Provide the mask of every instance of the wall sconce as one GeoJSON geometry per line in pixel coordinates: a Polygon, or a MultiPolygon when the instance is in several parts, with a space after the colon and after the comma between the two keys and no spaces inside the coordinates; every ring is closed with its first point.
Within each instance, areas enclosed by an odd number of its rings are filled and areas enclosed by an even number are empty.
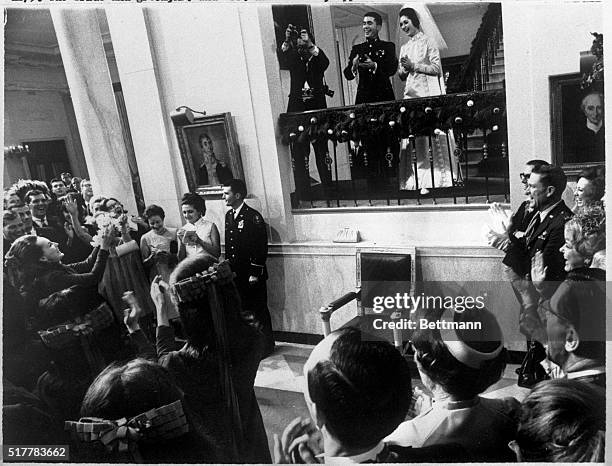
{"type": "Polygon", "coordinates": [[[10,146],[4,146],[4,155],[6,156],[23,157],[29,154],[30,154],[29,146],[27,145],[12,145],[10,146]]]}

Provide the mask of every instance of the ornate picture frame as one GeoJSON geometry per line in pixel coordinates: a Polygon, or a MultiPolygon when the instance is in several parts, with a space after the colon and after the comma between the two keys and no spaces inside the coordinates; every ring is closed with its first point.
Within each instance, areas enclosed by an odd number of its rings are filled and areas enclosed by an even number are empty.
{"type": "Polygon", "coordinates": [[[234,178],[244,179],[244,175],[237,136],[230,112],[199,117],[190,122],[174,122],[178,142],[189,190],[205,197],[217,199],[223,192],[223,183],[234,178]]]}
{"type": "Polygon", "coordinates": [[[554,164],[561,166],[568,175],[576,175],[583,169],[595,166],[604,166],[604,161],[578,155],[574,147],[580,147],[581,135],[584,131],[586,118],[581,109],[581,104],[583,97],[592,92],[600,92],[596,90],[581,90],[581,82],[582,78],[580,73],[572,73],[559,75],[549,76],[550,94],[551,138],[552,160],[554,164]]]}

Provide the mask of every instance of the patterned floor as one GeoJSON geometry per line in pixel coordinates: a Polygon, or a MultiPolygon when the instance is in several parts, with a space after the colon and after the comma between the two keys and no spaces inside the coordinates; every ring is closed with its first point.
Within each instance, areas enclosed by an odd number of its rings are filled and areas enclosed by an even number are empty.
{"type": "MultiPolygon", "coordinates": [[[[281,434],[285,426],[296,417],[308,417],[308,411],[304,401],[302,388],[304,383],[303,366],[312,350],[313,346],[284,343],[277,343],[276,351],[269,357],[261,362],[255,382],[255,390],[262,414],[271,452],[273,445],[273,433],[281,434]]],[[[513,396],[520,401],[526,396],[529,390],[516,386],[517,377],[515,371],[518,365],[508,365],[502,379],[488,389],[484,396],[494,398],[513,396]]],[[[413,374],[413,386],[422,386],[417,374],[413,374]]]]}

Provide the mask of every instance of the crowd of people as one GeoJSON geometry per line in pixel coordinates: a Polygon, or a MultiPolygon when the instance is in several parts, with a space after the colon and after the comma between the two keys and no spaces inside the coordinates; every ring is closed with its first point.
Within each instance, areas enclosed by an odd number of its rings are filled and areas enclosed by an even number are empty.
{"type": "Polygon", "coordinates": [[[491,214],[502,218],[503,231],[490,230],[489,244],[504,251],[505,274],[520,304],[520,330],[527,337],[528,351],[517,373],[519,386],[531,389],[521,403],[513,397],[495,397],[484,393],[503,376],[508,358],[503,331],[489,310],[440,311],[421,310],[415,319],[481,325],[417,326],[410,336],[411,353],[425,390],[411,386],[409,367],[392,346],[354,328],[344,328],[328,336],[313,351],[303,370],[306,381],[304,396],[312,419],[295,419],[275,441],[276,461],[296,463],[345,461],[352,462],[603,462],[605,437],[605,355],[606,337],[604,176],[602,170],[588,169],[579,174],[574,194],[575,208],[569,209],[561,198],[568,182],[564,170],[541,160],[530,160],[520,174],[527,198],[511,217],[498,204],[491,207],[491,214]]]}
{"type": "MultiPolygon", "coordinates": [[[[527,341],[527,355],[518,372],[518,384],[531,390],[524,400],[490,397],[485,392],[502,378],[509,358],[503,331],[491,310],[430,310],[417,319],[480,323],[479,330],[447,330],[424,326],[412,332],[403,352],[359,328],[343,327],[318,343],[304,366],[304,398],[311,419],[296,418],[275,437],[273,459],[253,383],[260,363],[275,347],[267,301],[267,231],[264,217],[246,203],[246,185],[216,164],[201,168],[199,178],[219,178],[227,211],[224,226],[205,219],[206,203],[197,193],[186,193],[179,202],[185,224],[178,229],[165,225],[166,212],[160,205],[147,205],[142,217],[128,213],[121,200],[96,193],[91,181],[63,173],[50,181],[20,180],[4,192],[3,221],[4,445],[70,445],[72,462],[227,463],[410,462],[603,461],[605,422],[605,222],[603,173],[594,169],[582,171],[577,180],[572,210],[561,200],[568,183],[563,170],[542,160],[530,160],[520,175],[527,198],[511,216],[497,204],[490,210],[504,228],[489,232],[490,245],[504,251],[504,272],[520,306],[519,326],[527,341]],[[225,229],[225,257],[221,257],[220,227],[225,229]],[[412,385],[418,376],[423,388],[412,385]]],[[[426,19],[413,8],[401,8],[398,25],[408,37],[397,58],[394,44],[378,38],[383,19],[374,11],[363,16],[364,42],[353,46],[344,74],[347,80],[358,79],[356,103],[394,100],[390,77],[397,73],[406,82],[404,99],[444,94],[439,48],[443,45],[424,31],[426,19]]],[[[330,62],[308,30],[288,26],[280,52],[292,73],[288,112],[325,108],[329,91],[323,75],[330,62]]],[[[418,170],[429,170],[430,158],[441,159],[434,186],[453,185],[444,173],[455,173],[443,153],[430,155],[417,139],[418,170]]],[[[299,191],[310,184],[307,170],[310,142],[296,142],[296,186],[299,191]]],[[[316,163],[323,185],[331,182],[326,143],[313,141],[316,163]]],[[[401,189],[414,189],[423,175],[400,160],[401,189]]],[[[202,149],[214,155],[209,136],[199,137],[202,149]]],[[[373,154],[382,149],[370,140],[366,149],[373,154]]],[[[374,163],[368,170],[383,170],[374,163]]]]}
{"type": "MultiPolygon", "coordinates": [[[[231,180],[223,189],[227,207],[225,260],[221,260],[219,227],[204,218],[207,206],[200,196],[187,192],[179,202],[186,224],[178,229],[165,226],[164,208],[148,205],[142,218],[128,215],[119,199],[94,195],[89,179],[68,184],[59,177],[50,181],[21,180],[4,192],[4,426],[4,444],[70,444],[72,461],[213,462],[272,463],[266,432],[253,386],[260,361],[274,349],[267,306],[266,275],[267,234],[262,214],[245,204],[246,191],[243,181],[231,180]]],[[[520,175],[528,198],[505,223],[505,231],[490,234],[491,245],[504,250],[506,273],[521,307],[520,324],[530,346],[526,358],[539,366],[521,366],[518,383],[533,389],[522,403],[512,397],[494,398],[482,395],[503,376],[508,359],[503,330],[488,310],[430,311],[417,318],[481,323],[480,330],[443,330],[420,326],[401,353],[389,343],[349,326],[331,334],[315,347],[304,367],[304,397],[311,419],[294,419],[274,441],[275,462],[338,462],[603,461],[605,421],[605,215],[602,205],[604,184],[602,174],[589,169],[579,175],[571,211],[560,198],[567,185],[564,171],[541,160],[531,160],[520,175]],[[408,358],[414,359],[423,388],[414,387],[408,358]]],[[[492,213],[504,215],[499,206],[492,206],[492,213]]]]}
{"type": "Polygon", "coordinates": [[[142,217],[128,213],[119,199],[94,194],[90,180],[58,177],[46,183],[39,180],[20,180],[4,192],[3,235],[4,245],[4,386],[5,444],[72,444],[72,461],[100,461],[106,458],[105,448],[128,460],[163,462],[236,462],[269,463],[271,459],[253,385],[259,362],[275,349],[266,291],[267,227],[260,213],[243,202],[247,194],[243,180],[228,180],[223,195],[227,207],[225,260],[220,262],[221,251],[219,227],[204,218],[206,207],[204,198],[189,192],[179,201],[186,224],[178,229],[165,226],[165,210],[156,204],[147,206],[142,217]],[[117,419],[131,417],[127,436],[116,436],[117,419]],[[119,445],[142,439],[147,448],[123,450],[119,445]],[[96,441],[113,429],[113,439],[101,447],[96,441]],[[143,412],[152,418],[143,420],[143,412]]]}

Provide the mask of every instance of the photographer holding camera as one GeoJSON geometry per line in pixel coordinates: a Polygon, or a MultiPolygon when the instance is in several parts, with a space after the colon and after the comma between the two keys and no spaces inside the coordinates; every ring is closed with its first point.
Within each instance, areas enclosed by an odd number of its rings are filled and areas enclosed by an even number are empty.
{"type": "MultiPolygon", "coordinates": [[[[281,47],[281,58],[287,66],[290,72],[290,91],[287,112],[299,112],[322,109],[326,108],[326,96],[333,97],[334,92],[330,90],[325,81],[324,74],[329,65],[329,60],[323,51],[314,44],[311,33],[306,29],[289,24],[285,32],[285,40],[281,47]]],[[[309,193],[310,183],[306,167],[310,152],[310,143],[295,142],[294,146],[295,176],[296,190],[302,198],[309,193]]],[[[331,173],[326,161],[328,149],[327,138],[323,138],[312,142],[319,176],[324,187],[331,185],[331,173]]]]}

